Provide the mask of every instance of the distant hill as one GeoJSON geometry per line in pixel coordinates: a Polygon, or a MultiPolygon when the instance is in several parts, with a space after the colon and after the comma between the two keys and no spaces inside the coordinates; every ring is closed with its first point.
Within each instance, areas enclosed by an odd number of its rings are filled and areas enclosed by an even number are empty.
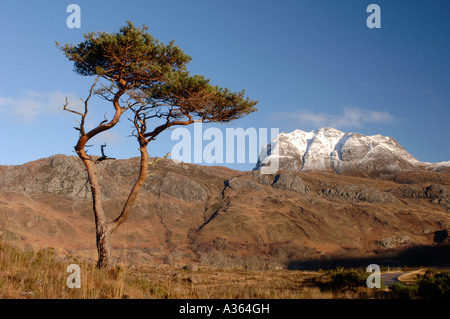
{"type": "MultiPolygon", "coordinates": [[[[390,263],[398,264],[404,262],[394,256],[422,247],[430,247],[435,255],[435,247],[448,245],[448,236],[442,236],[450,227],[450,174],[445,171],[423,169],[392,171],[389,176],[370,178],[360,175],[338,175],[335,170],[317,170],[313,158],[316,140],[309,144],[309,149],[292,170],[283,169],[272,175],[262,175],[259,171],[243,172],[221,167],[204,166],[163,160],[152,166],[149,177],[130,217],[112,236],[114,254],[130,264],[193,263],[224,267],[271,268],[308,265],[316,261],[324,263],[340,260],[363,260],[382,257],[390,263]]],[[[70,253],[80,257],[96,260],[94,222],[86,173],[82,162],[75,156],[57,155],[16,166],[0,166],[0,234],[3,240],[19,245],[36,247],[51,246],[61,253],[70,253]]],[[[138,157],[125,160],[109,160],[101,162],[99,166],[107,216],[112,219],[116,217],[137,175],[138,157]]],[[[356,152],[352,147],[359,144],[350,140],[357,137],[347,136],[347,141],[335,150],[340,162],[324,160],[323,165],[341,164],[348,158],[362,158],[363,150],[356,152]]],[[[401,151],[405,156],[397,165],[413,166],[413,159],[408,157],[406,151],[401,151]]],[[[445,258],[438,254],[434,261],[446,262],[445,258]]],[[[396,145],[392,140],[384,143],[396,145]]]]}

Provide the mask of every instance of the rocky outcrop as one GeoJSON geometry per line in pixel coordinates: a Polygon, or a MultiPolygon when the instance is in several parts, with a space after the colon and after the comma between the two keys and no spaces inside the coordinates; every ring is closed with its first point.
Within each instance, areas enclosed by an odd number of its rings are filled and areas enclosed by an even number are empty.
{"type": "Polygon", "coordinates": [[[325,187],[321,189],[318,193],[322,196],[338,198],[342,200],[353,202],[360,202],[376,203],[380,204],[385,203],[391,203],[396,202],[396,198],[388,192],[382,192],[376,189],[369,188],[365,187],[347,186],[338,186],[336,187],[325,187]]]}
{"type": "Polygon", "coordinates": [[[261,189],[261,185],[271,186],[273,188],[283,190],[292,191],[300,193],[304,193],[308,191],[308,187],[304,183],[300,177],[294,172],[287,171],[282,173],[276,174],[261,174],[254,172],[248,175],[244,176],[237,176],[233,177],[225,182],[225,186],[226,186],[232,189],[253,189],[257,190],[261,189]]]}
{"type": "Polygon", "coordinates": [[[438,185],[434,184],[429,186],[425,189],[425,192],[426,198],[430,199],[430,201],[434,204],[436,204],[441,206],[446,209],[446,211],[450,213],[450,206],[449,191],[442,185],[438,185]]]}
{"type": "Polygon", "coordinates": [[[419,187],[411,185],[405,185],[399,188],[389,190],[389,193],[399,197],[406,198],[413,198],[428,199],[431,203],[436,204],[441,206],[448,212],[450,212],[450,207],[449,192],[447,188],[443,185],[437,184],[432,184],[425,187],[419,187]]]}
{"type": "Polygon", "coordinates": [[[252,189],[259,190],[261,187],[255,182],[247,178],[240,176],[235,176],[230,179],[226,181],[225,182],[225,186],[236,190],[248,189],[252,189]]]}
{"type": "Polygon", "coordinates": [[[405,198],[426,198],[426,195],[424,190],[423,187],[418,187],[410,185],[404,185],[401,187],[389,190],[388,192],[398,197],[405,198]]]}
{"type": "Polygon", "coordinates": [[[66,196],[74,199],[78,198],[82,199],[90,197],[90,192],[87,181],[87,174],[81,162],[78,158],[73,156],[56,155],[49,158],[25,164],[22,166],[6,166],[0,167],[0,190],[4,190],[19,191],[27,193],[37,193],[35,192],[58,194],[66,196]]]}
{"type": "Polygon", "coordinates": [[[404,236],[398,237],[393,236],[391,237],[383,238],[376,243],[382,247],[388,249],[394,249],[396,248],[409,246],[411,244],[411,240],[408,236],[404,236]]]}
{"type": "Polygon", "coordinates": [[[189,178],[185,176],[176,173],[168,172],[164,178],[160,190],[160,192],[164,193],[168,195],[184,201],[205,201],[208,197],[208,195],[204,188],[196,182],[189,178]]]}
{"type": "MultiPolygon", "coordinates": [[[[0,190],[22,191],[29,194],[36,193],[48,193],[61,195],[74,199],[90,199],[91,195],[85,167],[79,158],[75,156],[55,155],[50,158],[28,163],[23,166],[8,166],[0,167],[0,190]]],[[[150,176],[144,186],[144,190],[150,191],[156,194],[163,193],[184,201],[203,201],[207,199],[207,192],[201,185],[186,176],[170,172],[162,174],[158,171],[150,176]]],[[[126,161],[104,161],[98,164],[100,181],[103,196],[106,200],[126,195],[124,189],[129,189],[133,181],[128,178],[134,178],[138,173],[138,159],[134,158],[126,161]]]]}
{"type": "Polygon", "coordinates": [[[277,174],[274,179],[274,181],[272,185],[273,188],[284,190],[292,191],[300,193],[305,193],[308,191],[308,187],[307,187],[299,176],[290,172],[284,172],[286,173],[277,174]]]}
{"type": "Polygon", "coordinates": [[[425,192],[426,198],[433,200],[438,200],[445,199],[448,197],[448,193],[446,189],[443,185],[436,185],[434,184],[427,187],[426,186],[425,192]]]}

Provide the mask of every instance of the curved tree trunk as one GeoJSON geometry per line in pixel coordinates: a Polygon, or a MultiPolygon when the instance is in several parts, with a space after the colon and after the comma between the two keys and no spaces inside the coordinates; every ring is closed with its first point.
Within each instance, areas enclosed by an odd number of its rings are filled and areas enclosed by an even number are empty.
{"type": "Polygon", "coordinates": [[[112,255],[112,250],[110,237],[113,232],[127,219],[133,207],[138,195],[144,184],[147,176],[148,162],[148,152],[146,144],[142,144],[140,150],[141,154],[139,175],[129,195],[120,215],[113,222],[107,222],[103,209],[102,196],[99,181],[97,164],[83,151],[78,152],[80,157],[86,166],[92,194],[93,198],[93,206],[96,228],[96,238],[98,255],[97,268],[112,268],[114,265],[114,261],[112,255]]]}
{"type": "Polygon", "coordinates": [[[93,207],[96,230],[96,240],[98,255],[98,260],[97,264],[98,268],[110,268],[112,265],[112,260],[110,238],[111,231],[107,224],[105,215],[103,209],[101,190],[98,177],[98,171],[97,164],[83,150],[78,153],[85,165],[87,170],[93,201],[93,207]]]}
{"type": "Polygon", "coordinates": [[[144,184],[147,177],[147,172],[149,164],[148,157],[149,157],[147,147],[147,143],[142,142],[140,146],[141,146],[139,150],[141,152],[140,161],[140,165],[139,174],[135,183],[128,197],[126,202],[123,207],[121,214],[112,222],[110,224],[111,228],[111,232],[118,228],[123,222],[125,222],[131,212],[138,195],[144,184]]]}
{"type": "Polygon", "coordinates": [[[71,111],[81,116],[81,121],[79,129],[80,137],[75,147],[75,151],[83,162],[87,171],[89,184],[90,184],[93,202],[93,207],[96,229],[96,237],[98,256],[97,266],[100,268],[110,268],[113,264],[111,251],[110,236],[112,232],[112,226],[107,223],[103,208],[101,190],[98,174],[97,162],[92,159],[86,152],[85,147],[89,140],[100,133],[110,129],[118,123],[122,114],[122,109],[119,103],[119,100],[126,90],[123,86],[115,95],[113,102],[114,107],[116,112],[112,120],[108,123],[103,122],[93,129],[86,133],[84,129],[85,119],[88,113],[88,102],[93,93],[96,84],[98,80],[98,77],[91,87],[88,98],[84,101],[85,107],[84,114],[76,111],[71,111]]]}

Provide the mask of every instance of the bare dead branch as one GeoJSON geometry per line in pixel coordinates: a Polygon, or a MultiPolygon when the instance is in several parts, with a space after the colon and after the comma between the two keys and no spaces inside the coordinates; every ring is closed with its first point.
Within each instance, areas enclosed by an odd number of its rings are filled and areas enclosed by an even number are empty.
{"type": "Polygon", "coordinates": [[[106,117],[106,112],[104,115],[104,120],[100,122],[99,126],[100,126],[105,123],[108,122],[108,121],[106,117]]]}
{"type": "Polygon", "coordinates": [[[96,163],[98,163],[105,160],[115,160],[115,158],[110,157],[106,155],[105,154],[104,150],[106,147],[107,146],[105,142],[104,144],[101,145],[101,152],[102,156],[98,158],[95,162],[96,163]]]}
{"type": "Polygon", "coordinates": [[[73,113],[78,115],[83,116],[83,114],[82,113],[68,108],[69,102],[68,104],[68,99],[66,96],[65,100],[65,104],[64,102],[63,108],[59,108],[59,109],[73,113]]]}
{"type": "Polygon", "coordinates": [[[81,120],[76,122],[80,123],[78,127],[74,127],[74,129],[79,131],[80,133],[80,137],[85,135],[84,124],[85,126],[85,119],[88,113],[88,103],[94,91],[94,89],[99,79],[99,77],[97,77],[91,87],[89,91],[89,94],[85,100],[81,99],[80,99],[84,104],[84,111],[82,112],[71,109],[67,106],[69,106],[68,98],[66,96],[65,101],[65,102],[63,106],[64,107],[59,109],[70,112],[79,115],[81,118],[81,120]]]}

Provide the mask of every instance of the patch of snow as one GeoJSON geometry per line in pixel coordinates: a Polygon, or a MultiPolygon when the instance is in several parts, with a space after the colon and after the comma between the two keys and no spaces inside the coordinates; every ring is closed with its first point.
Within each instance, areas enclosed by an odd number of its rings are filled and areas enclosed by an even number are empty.
{"type": "MultiPolygon", "coordinates": [[[[314,169],[318,170],[337,169],[343,164],[350,166],[353,164],[363,164],[366,162],[383,156],[395,162],[403,162],[413,166],[423,165],[432,168],[442,166],[450,166],[450,161],[438,163],[422,163],[415,158],[409,153],[392,138],[381,135],[376,135],[368,136],[357,133],[349,132],[345,133],[333,128],[326,127],[308,132],[300,130],[296,130],[290,133],[282,132],[272,141],[272,148],[277,148],[278,152],[271,152],[270,143],[265,145],[260,154],[260,160],[255,169],[262,167],[274,160],[289,160],[300,163],[299,170],[310,170],[314,169]]],[[[386,167],[394,167],[393,163],[386,163],[386,167]]]]}

